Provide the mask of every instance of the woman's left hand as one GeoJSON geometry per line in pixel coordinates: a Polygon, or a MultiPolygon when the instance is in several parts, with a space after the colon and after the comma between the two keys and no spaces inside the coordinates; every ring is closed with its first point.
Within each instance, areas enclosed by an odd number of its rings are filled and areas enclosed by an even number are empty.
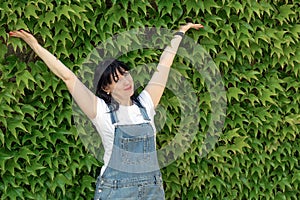
{"type": "Polygon", "coordinates": [[[15,31],[10,31],[9,34],[12,38],[13,37],[20,38],[24,40],[31,48],[34,48],[38,43],[38,42],[34,36],[28,32],[24,30],[17,30],[15,31]]]}
{"type": "Polygon", "coordinates": [[[203,28],[205,27],[201,24],[187,23],[187,24],[180,27],[179,31],[184,33],[190,29],[192,28],[197,30],[201,28],[203,28]]]}

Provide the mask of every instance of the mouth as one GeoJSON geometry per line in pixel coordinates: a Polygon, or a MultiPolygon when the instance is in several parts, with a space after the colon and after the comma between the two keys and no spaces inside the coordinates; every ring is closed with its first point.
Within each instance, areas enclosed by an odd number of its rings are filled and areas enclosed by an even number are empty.
{"type": "Polygon", "coordinates": [[[128,91],[132,90],[132,86],[129,86],[124,88],[125,91],[128,91]]]}

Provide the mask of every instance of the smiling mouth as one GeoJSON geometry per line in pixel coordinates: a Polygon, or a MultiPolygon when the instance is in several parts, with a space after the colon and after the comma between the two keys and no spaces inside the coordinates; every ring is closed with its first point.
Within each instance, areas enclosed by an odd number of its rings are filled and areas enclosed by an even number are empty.
{"type": "Polygon", "coordinates": [[[127,91],[132,89],[132,86],[128,86],[130,87],[127,87],[123,90],[127,91]]]}

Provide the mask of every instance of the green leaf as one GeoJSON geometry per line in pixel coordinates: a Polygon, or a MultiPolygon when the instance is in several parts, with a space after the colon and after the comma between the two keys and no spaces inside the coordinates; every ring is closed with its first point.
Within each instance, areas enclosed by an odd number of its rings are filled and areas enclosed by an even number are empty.
{"type": "Polygon", "coordinates": [[[30,72],[26,70],[22,72],[16,74],[16,78],[17,86],[19,87],[21,82],[23,82],[25,84],[26,88],[29,88],[29,80],[33,81],[34,83],[35,81],[35,80],[33,76],[29,73],[30,72]]]}
{"type": "Polygon", "coordinates": [[[24,125],[23,126],[22,120],[17,118],[18,119],[9,119],[8,121],[8,125],[9,123],[8,129],[15,138],[18,139],[17,132],[17,128],[23,130],[24,132],[28,132],[24,125]]]}
{"type": "Polygon", "coordinates": [[[66,185],[72,185],[72,180],[68,179],[67,177],[62,174],[58,174],[57,176],[56,174],[54,181],[58,187],[62,190],[63,194],[64,196],[65,194],[66,185]]]}
{"type": "Polygon", "coordinates": [[[158,12],[161,13],[160,17],[164,16],[167,12],[170,16],[171,15],[173,4],[173,2],[171,1],[160,1],[158,4],[158,12]],[[163,12],[164,11],[166,12],[163,12]]]}
{"type": "Polygon", "coordinates": [[[29,18],[33,17],[37,19],[38,18],[38,14],[37,16],[36,11],[40,11],[40,10],[37,6],[32,4],[28,4],[25,9],[25,11],[24,15],[27,19],[31,19],[29,18]]]}
{"type": "MultiPolygon", "coordinates": [[[[0,128],[0,140],[2,144],[3,145],[0,145],[1,146],[4,145],[5,139],[5,137],[2,130],[0,128]]],[[[1,154],[0,156],[1,158],[1,154]]],[[[0,165],[1,167],[1,163],[0,165]]]]}
{"type": "Polygon", "coordinates": [[[64,16],[69,20],[71,20],[70,15],[69,13],[76,14],[76,13],[70,6],[66,5],[61,5],[63,6],[57,7],[56,12],[56,16],[57,14],[58,21],[61,20],[61,17],[64,16]]]}
{"type": "Polygon", "coordinates": [[[239,12],[243,13],[244,11],[244,7],[241,3],[237,1],[232,1],[234,2],[231,2],[227,5],[235,9],[237,14],[241,13],[239,12]]]}
{"type": "Polygon", "coordinates": [[[212,8],[220,8],[220,6],[215,2],[217,1],[211,0],[205,0],[207,1],[203,1],[203,7],[200,7],[201,9],[204,8],[206,12],[207,11],[211,16],[212,14],[212,8]]]}
{"type": "Polygon", "coordinates": [[[244,147],[249,148],[251,148],[247,142],[245,142],[245,139],[248,137],[246,136],[242,137],[238,137],[234,139],[234,145],[232,145],[228,148],[235,153],[238,152],[242,154],[243,154],[243,149],[244,147]]]}
{"type": "Polygon", "coordinates": [[[218,177],[213,177],[210,181],[209,186],[207,186],[211,189],[213,189],[215,187],[218,193],[220,193],[222,189],[222,188],[226,186],[225,182],[220,178],[218,177]]]}
{"type": "Polygon", "coordinates": [[[10,172],[12,176],[15,176],[15,169],[22,170],[22,169],[18,162],[17,163],[14,159],[10,159],[8,160],[7,161],[5,167],[6,170],[10,172]]]}
{"type": "Polygon", "coordinates": [[[46,168],[46,167],[36,161],[32,160],[31,164],[26,165],[26,169],[25,167],[26,172],[27,172],[32,176],[33,176],[37,177],[38,175],[38,171],[46,168]]]}
{"type": "MultiPolygon", "coordinates": [[[[22,187],[10,187],[7,192],[4,196],[3,198],[7,198],[6,197],[9,199],[17,199],[21,197],[23,197],[24,190],[24,188],[22,187]]],[[[23,199],[25,198],[21,198],[23,199]]]]}
{"type": "Polygon", "coordinates": [[[224,141],[225,141],[226,144],[232,140],[233,138],[238,137],[239,137],[238,130],[239,132],[240,128],[236,128],[232,130],[230,130],[220,136],[220,139],[224,141]]]}
{"type": "Polygon", "coordinates": [[[193,0],[185,0],[185,2],[184,2],[186,6],[187,11],[187,15],[188,14],[193,10],[197,16],[199,12],[199,9],[197,9],[198,6],[197,1],[193,0]]]}
{"type": "Polygon", "coordinates": [[[51,24],[53,24],[55,22],[56,16],[54,12],[48,12],[44,15],[43,19],[39,20],[39,23],[40,27],[43,27],[43,23],[44,23],[49,27],[47,28],[51,28],[51,24]]]}
{"type": "Polygon", "coordinates": [[[32,116],[34,119],[35,117],[35,115],[37,111],[38,110],[31,105],[27,104],[26,104],[22,106],[21,110],[22,110],[24,114],[28,114],[32,116]]]}
{"type": "MultiPolygon", "coordinates": [[[[0,55],[0,60],[4,60],[4,56],[6,55],[7,51],[7,46],[2,43],[0,43],[0,50],[1,48],[0,55]]],[[[3,37],[1,34],[0,32],[0,37],[3,37]]]]}
{"type": "Polygon", "coordinates": [[[19,153],[15,155],[14,159],[15,159],[16,162],[21,158],[27,161],[28,164],[30,164],[30,155],[35,155],[35,153],[31,151],[31,150],[26,147],[22,147],[21,149],[20,147],[19,153]]]}
{"type": "Polygon", "coordinates": [[[94,178],[90,176],[86,175],[85,174],[82,178],[81,183],[82,181],[81,188],[81,193],[83,193],[83,191],[87,189],[90,190],[92,189],[91,183],[95,182],[94,181],[94,178]]]}
{"type": "Polygon", "coordinates": [[[278,104],[273,100],[272,96],[277,96],[277,93],[273,92],[272,91],[268,89],[264,89],[261,93],[260,97],[259,95],[259,100],[263,103],[261,104],[265,106],[268,101],[270,103],[276,105],[278,104]]]}
{"type": "Polygon", "coordinates": [[[231,102],[232,98],[237,100],[238,102],[239,100],[239,95],[244,95],[245,93],[239,88],[235,87],[232,87],[228,88],[227,96],[229,103],[231,102]]]}

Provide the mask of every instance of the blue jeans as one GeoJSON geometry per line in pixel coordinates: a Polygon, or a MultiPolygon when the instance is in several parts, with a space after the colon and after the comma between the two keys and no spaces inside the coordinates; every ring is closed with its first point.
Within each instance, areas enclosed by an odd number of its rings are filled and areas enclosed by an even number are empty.
{"type": "Polygon", "coordinates": [[[95,195],[94,200],[116,200],[120,199],[129,200],[164,200],[165,198],[161,175],[159,174],[155,176],[141,176],[138,178],[127,179],[123,179],[118,181],[107,180],[99,176],[97,180],[95,195]]]}

